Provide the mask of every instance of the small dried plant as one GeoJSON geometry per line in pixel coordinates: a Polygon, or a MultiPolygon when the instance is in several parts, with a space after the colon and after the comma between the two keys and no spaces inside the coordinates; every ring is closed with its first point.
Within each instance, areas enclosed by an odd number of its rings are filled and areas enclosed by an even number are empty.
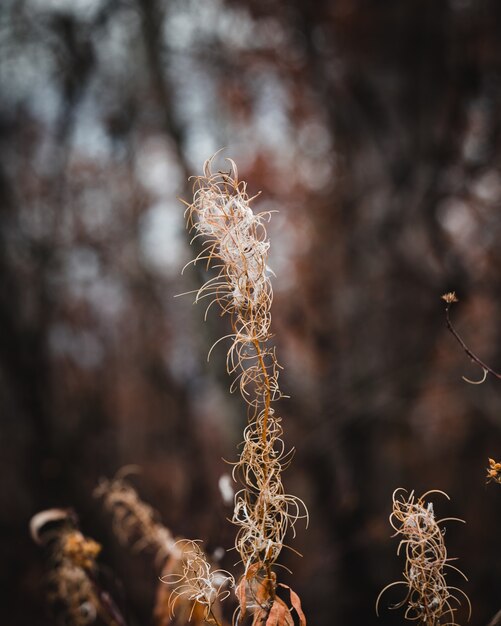
{"type": "Polygon", "coordinates": [[[496,461],[489,457],[489,468],[487,468],[487,482],[490,482],[494,481],[501,485],[501,463],[496,461]]]}
{"type": "Polygon", "coordinates": [[[425,502],[428,495],[438,493],[448,498],[447,494],[439,490],[430,491],[417,498],[412,491],[409,495],[404,489],[397,489],[393,495],[393,508],[389,521],[395,532],[395,536],[401,537],[397,555],[404,548],[406,561],[402,580],[387,585],[378,596],[376,606],[377,614],[381,597],[390,587],[402,585],[408,589],[402,601],[391,607],[395,609],[405,607],[405,618],[426,626],[443,626],[456,624],[455,615],[457,608],[453,603],[460,604],[458,595],[466,599],[471,615],[471,606],[468,598],[462,590],[449,585],[446,580],[446,568],[454,570],[467,580],[465,575],[457,568],[450,564],[444,540],[445,529],[440,526],[444,521],[464,521],[456,518],[447,518],[436,520],[432,502],[425,502]]]}
{"type": "Polygon", "coordinates": [[[195,625],[205,622],[221,623],[219,602],[230,594],[229,588],[235,585],[232,575],[222,569],[214,569],[198,543],[184,539],[175,539],[169,529],[160,522],[154,509],[141,499],[137,492],[125,478],[130,469],[126,466],[112,480],[102,478],[93,495],[102,499],[106,510],[111,514],[114,533],[122,544],[130,546],[138,551],[148,550],[154,554],[161,581],[177,585],[174,590],[166,592],[166,585],[159,585],[154,613],[156,625],[163,626],[176,622],[182,623],[193,620],[195,625]],[[174,614],[175,607],[178,620],[174,614]]]}
{"type": "Polygon", "coordinates": [[[471,384],[476,385],[483,384],[489,374],[501,381],[501,374],[492,369],[490,366],[483,361],[469,348],[452,323],[450,316],[450,310],[451,306],[460,301],[454,291],[452,292],[448,292],[442,295],[441,298],[446,304],[445,310],[446,322],[447,327],[456,340],[461,346],[472,362],[479,366],[482,370],[482,378],[477,381],[471,380],[463,376],[462,379],[471,384]]]}
{"type": "Polygon", "coordinates": [[[61,509],[51,509],[37,513],[31,520],[30,525],[31,535],[34,541],[46,549],[48,572],[46,579],[48,600],[52,608],[56,622],[69,626],[88,626],[95,622],[98,615],[104,623],[110,626],[125,626],[125,622],[119,610],[108,593],[102,589],[97,579],[97,568],[96,559],[101,550],[100,544],[82,534],[78,528],[78,521],[74,511],[61,509]]]}
{"type": "MultiPolygon", "coordinates": [[[[282,437],[281,419],[275,412],[274,403],[282,397],[279,385],[280,368],[271,338],[272,273],[267,264],[269,245],[265,226],[271,212],[254,213],[250,205],[253,199],[247,194],[246,183],[238,180],[237,166],[228,158],[229,172],[212,172],[213,157],[204,164],[204,174],[195,178],[193,203],[188,205],[186,213],[189,230],[194,233],[193,240],[202,239],[202,250],[191,263],[202,261],[216,270],[216,275],[205,283],[196,293],[195,302],[208,298],[207,312],[213,304],[218,305],[222,314],[229,314],[232,332],[216,342],[229,338],[230,345],[227,355],[227,372],[234,377],[230,390],[238,389],[248,408],[248,419],[240,456],[233,469],[233,477],[243,486],[235,495],[233,522],[239,528],[235,545],[244,566],[244,573],[236,589],[239,605],[237,620],[243,619],[248,611],[253,617],[253,624],[263,623],[284,624],[293,622],[290,610],[276,594],[276,576],[272,569],[282,550],[287,532],[299,519],[308,517],[305,505],[297,497],[286,494],[282,481],[282,472],[290,462],[293,452],[287,452],[282,437]]],[[[299,600],[295,594],[291,602],[301,621],[305,623],[299,600]]]]}

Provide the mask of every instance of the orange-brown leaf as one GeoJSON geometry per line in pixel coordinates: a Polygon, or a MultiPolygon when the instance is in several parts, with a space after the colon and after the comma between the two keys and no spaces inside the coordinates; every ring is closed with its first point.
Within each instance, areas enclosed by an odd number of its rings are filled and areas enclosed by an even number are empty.
{"type": "Polygon", "coordinates": [[[272,571],[270,578],[266,577],[262,579],[256,579],[257,583],[254,588],[254,595],[257,602],[262,606],[263,606],[269,603],[270,599],[274,597],[276,577],[272,571]]]}
{"type": "Polygon", "coordinates": [[[292,607],[295,609],[300,621],[300,626],[306,626],[306,618],[302,609],[301,602],[298,594],[293,591],[289,586],[282,583],[278,585],[284,588],[289,590],[292,607]]]}
{"type": "Polygon", "coordinates": [[[254,611],[254,616],[253,623],[265,622],[270,607],[275,596],[276,581],[276,577],[273,573],[270,577],[266,576],[260,564],[253,564],[240,580],[235,590],[235,593],[239,602],[241,619],[246,615],[248,607],[252,605],[259,607],[254,611]]]}
{"type": "Polygon", "coordinates": [[[277,596],[269,613],[267,621],[265,626],[295,626],[289,609],[283,600],[277,596]]]}
{"type": "Polygon", "coordinates": [[[291,603],[293,607],[298,615],[300,622],[300,626],[306,626],[306,620],[303,610],[302,612],[301,602],[299,596],[290,588],[290,593],[291,603]]]}
{"type": "Polygon", "coordinates": [[[235,589],[235,594],[238,600],[240,609],[240,616],[242,620],[245,617],[246,611],[246,578],[242,577],[235,589]]]}

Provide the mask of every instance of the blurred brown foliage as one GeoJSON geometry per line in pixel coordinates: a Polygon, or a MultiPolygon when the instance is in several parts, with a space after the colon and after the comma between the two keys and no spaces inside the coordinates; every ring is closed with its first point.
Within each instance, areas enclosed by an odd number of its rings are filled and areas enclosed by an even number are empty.
{"type": "MultiPolygon", "coordinates": [[[[3,0],[0,7],[0,456],[3,463],[0,512],[2,585],[13,589],[0,608],[0,621],[13,625],[48,624],[41,585],[42,559],[28,536],[27,521],[38,510],[52,506],[75,506],[85,532],[104,545],[102,558],[131,624],[150,624],[156,575],[147,558],[125,554],[91,496],[99,477],[131,462],[142,467],[141,491],[175,534],[207,540],[208,552],[233,544],[234,529],[224,521],[232,512],[217,490],[245,421],[243,406],[228,394],[223,349],[206,365],[207,349],[226,329],[215,317],[202,324],[203,310],[172,296],[201,284],[197,272],[178,275],[189,255],[178,196],[190,197],[186,181],[212,152],[225,144],[252,192],[263,191],[257,207],[280,210],[270,228],[275,295],[273,318],[285,392],[293,396],[281,405],[287,444],[298,447],[294,464],[285,475],[286,488],[307,502],[313,526],[295,542],[304,559],[291,554],[286,563],[311,625],[375,623],[374,602],[379,590],[402,571],[388,536],[392,492],[398,485],[419,491],[443,488],[452,498],[450,513],[466,520],[466,527],[448,532],[448,545],[471,580],[466,589],[474,607],[473,624],[485,624],[499,608],[501,491],[483,484],[487,456],[498,458],[501,445],[501,388],[494,378],[474,387],[460,380],[479,374],[446,330],[440,294],[455,289],[460,299],[454,322],[473,349],[498,372],[501,368],[501,115],[501,4],[496,0],[316,0],[268,1],[180,0],[3,0]]],[[[384,610],[378,624],[396,624],[400,616],[384,610]]]]}

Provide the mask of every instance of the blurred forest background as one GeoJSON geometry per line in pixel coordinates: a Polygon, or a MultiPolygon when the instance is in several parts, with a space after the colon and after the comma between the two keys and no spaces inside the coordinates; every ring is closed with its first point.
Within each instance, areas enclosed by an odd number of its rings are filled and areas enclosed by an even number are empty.
{"type": "MultiPolygon", "coordinates": [[[[134,556],[118,546],[92,492],[99,478],[131,463],[143,469],[134,483],[174,533],[207,540],[208,551],[232,546],[234,531],[217,483],[235,457],[246,415],[238,397],[229,396],[222,345],[207,365],[207,350],[228,328],[215,314],[203,324],[204,307],[174,295],[199,286],[203,268],[179,273],[191,256],[179,197],[190,199],[189,175],[200,173],[203,161],[221,146],[237,163],[251,193],[263,190],[254,209],[278,209],[269,228],[275,296],[273,319],[284,392],[292,396],[280,405],[288,445],[297,447],[295,461],[285,475],[286,489],[306,500],[312,524],[293,544],[305,557],[283,554],[294,575],[282,575],[301,596],[310,625],[402,624],[401,611],[374,613],[375,597],[403,568],[387,520],[394,488],[447,490],[453,501],[439,505],[439,514],[462,517],[468,524],[451,526],[445,539],[471,581],[463,585],[474,606],[472,624],[484,625],[501,606],[501,488],[484,485],[487,456],[501,457],[501,383],[493,378],[476,387],[460,379],[482,377],[446,329],[440,294],[455,289],[461,301],[451,315],[472,348],[497,371],[501,365],[501,1],[485,0],[2,0],[0,7],[0,411],[1,504],[0,508],[2,589],[11,589],[0,606],[0,621],[11,626],[49,625],[41,584],[43,557],[28,535],[28,520],[39,509],[71,505],[79,512],[83,531],[106,545],[101,560],[123,586],[130,625],[149,625],[157,575],[146,555],[134,556]]],[[[231,568],[236,555],[229,553],[222,563],[231,568]]],[[[389,593],[383,600],[384,607],[399,598],[389,593]]]]}

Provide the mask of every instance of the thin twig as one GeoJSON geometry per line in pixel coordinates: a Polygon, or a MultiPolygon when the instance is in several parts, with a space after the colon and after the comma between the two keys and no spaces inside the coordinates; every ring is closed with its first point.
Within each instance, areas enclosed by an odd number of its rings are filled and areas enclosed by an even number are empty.
{"type": "Polygon", "coordinates": [[[452,304],[458,302],[458,299],[455,292],[450,292],[443,295],[442,298],[446,303],[445,313],[446,315],[446,324],[448,329],[452,334],[472,361],[481,367],[484,373],[484,377],[479,381],[471,381],[463,377],[465,381],[471,384],[479,384],[485,381],[487,374],[490,374],[501,381],[501,374],[497,372],[484,362],[475,354],[471,350],[466,344],[454,327],[451,321],[449,311],[452,304]]]}

